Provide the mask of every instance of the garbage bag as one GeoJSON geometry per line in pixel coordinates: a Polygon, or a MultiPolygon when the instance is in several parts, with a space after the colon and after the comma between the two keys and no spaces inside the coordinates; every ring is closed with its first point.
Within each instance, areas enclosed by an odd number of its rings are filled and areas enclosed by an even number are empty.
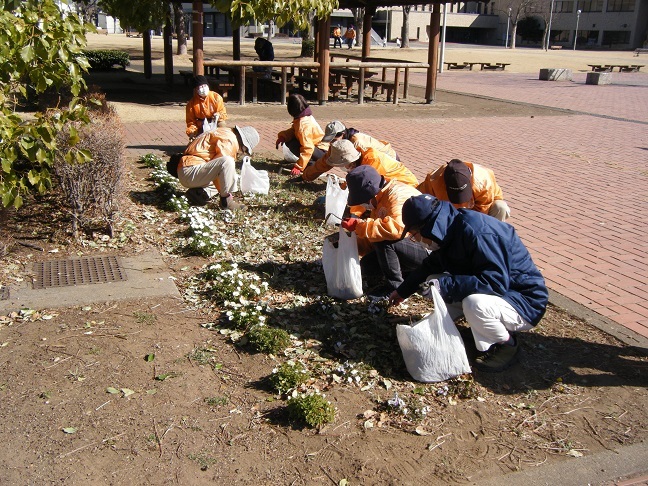
{"type": "Polygon", "coordinates": [[[358,254],[357,237],[354,232],[350,233],[340,227],[337,242],[330,238],[324,238],[322,262],[327,285],[327,292],[329,296],[345,300],[349,300],[357,298],[363,294],[362,287],[362,280],[359,255],[358,254]]]}
{"type": "Polygon", "coordinates": [[[250,161],[250,157],[246,155],[243,159],[240,180],[240,188],[242,193],[247,193],[268,194],[270,185],[268,172],[264,170],[258,170],[253,167],[250,161]]]}

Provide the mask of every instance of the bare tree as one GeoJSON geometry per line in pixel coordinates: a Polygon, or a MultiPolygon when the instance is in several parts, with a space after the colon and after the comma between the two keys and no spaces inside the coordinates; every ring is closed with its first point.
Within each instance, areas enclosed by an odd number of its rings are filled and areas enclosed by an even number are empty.
{"type": "Polygon", "coordinates": [[[99,9],[97,4],[99,0],[82,0],[73,2],[76,12],[84,21],[96,25],[97,16],[99,9]]]}
{"type": "Polygon", "coordinates": [[[356,43],[358,47],[362,45],[363,32],[363,28],[365,9],[363,8],[352,8],[351,10],[353,14],[354,18],[354,22],[356,33],[356,43]]]}
{"type": "Polygon", "coordinates": [[[173,12],[175,24],[175,31],[177,38],[177,48],[176,55],[185,55],[187,52],[187,37],[185,33],[185,28],[184,13],[182,7],[182,2],[177,2],[173,1],[173,12]]]}
{"type": "Polygon", "coordinates": [[[409,14],[411,10],[412,6],[411,5],[403,6],[403,24],[401,30],[401,37],[402,41],[401,48],[409,48],[409,14]]]}
{"type": "Polygon", "coordinates": [[[542,5],[542,0],[509,0],[504,6],[503,13],[508,14],[510,8],[511,38],[510,48],[515,50],[516,44],[516,39],[518,22],[531,13],[535,14],[539,6],[542,5]]]}

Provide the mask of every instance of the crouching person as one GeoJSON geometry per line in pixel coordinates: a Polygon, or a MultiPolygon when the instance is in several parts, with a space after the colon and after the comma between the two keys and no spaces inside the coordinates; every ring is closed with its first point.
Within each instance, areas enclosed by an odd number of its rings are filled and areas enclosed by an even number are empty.
{"type": "Polygon", "coordinates": [[[539,323],[546,310],[548,293],[544,280],[526,248],[512,226],[482,213],[466,209],[455,209],[450,202],[441,201],[430,195],[424,194],[408,199],[402,207],[402,219],[409,237],[433,252],[390,296],[390,303],[397,305],[418,290],[424,295],[431,286],[435,286],[449,307],[459,307],[471,329],[477,350],[483,352],[476,360],[475,366],[482,371],[498,372],[507,368],[517,360],[519,343],[514,333],[530,329],[539,323]]]}
{"type": "Polygon", "coordinates": [[[349,232],[354,231],[358,239],[358,248],[361,258],[361,270],[364,278],[375,273],[377,269],[386,282],[381,287],[368,293],[377,297],[387,296],[403,282],[403,274],[419,267],[429,254],[424,248],[402,237],[404,226],[401,216],[401,209],[406,199],[421,194],[416,188],[394,180],[387,181],[374,167],[363,165],[354,169],[348,174],[346,179],[349,192],[348,203],[351,207],[361,205],[371,212],[366,219],[345,218],[340,225],[349,232]]]}
{"type": "Polygon", "coordinates": [[[186,194],[190,202],[194,205],[205,205],[210,198],[204,188],[213,183],[220,195],[220,208],[233,210],[246,209],[244,205],[236,201],[232,194],[237,191],[237,180],[235,162],[239,154],[251,155],[252,151],[259,141],[258,132],[252,127],[244,127],[234,126],[234,128],[220,127],[200,135],[189,144],[183,154],[176,154],[178,178],[181,184],[189,189],[186,194]]]}

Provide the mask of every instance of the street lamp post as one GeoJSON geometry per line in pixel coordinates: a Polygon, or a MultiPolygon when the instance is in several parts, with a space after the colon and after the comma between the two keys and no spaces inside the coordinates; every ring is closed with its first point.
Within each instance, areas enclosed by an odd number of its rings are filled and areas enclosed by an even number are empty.
{"type": "Polygon", "coordinates": [[[551,30],[552,19],[554,7],[554,0],[551,1],[550,13],[549,24],[548,22],[547,38],[545,50],[548,50],[550,42],[551,30]]]}
{"type": "Polygon", "coordinates": [[[574,39],[573,50],[576,50],[577,34],[579,22],[579,19],[581,12],[580,8],[576,13],[577,13],[576,28],[575,27],[574,39]]]}
{"type": "Polygon", "coordinates": [[[509,36],[509,28],[511,16],[511,7],[509,7],[508,10],[507,26],[505,44],[505,48],[508,48],[509,36]]]}

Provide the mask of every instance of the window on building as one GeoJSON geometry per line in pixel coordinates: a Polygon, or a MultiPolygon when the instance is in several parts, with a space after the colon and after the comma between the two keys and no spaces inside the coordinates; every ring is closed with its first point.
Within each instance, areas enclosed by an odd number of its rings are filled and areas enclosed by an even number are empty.
{"type": "Polygon", "coordinates": [[[581,0],[578,4],[578,8],[583,12],[602,12],[603,6],[603,0],[581,0]]]}
{"type": "Polygon", "coordinates": [[[555,2],[554,7],[554,13],[566,13],[573,12],[574,8],[574,2],[571,0],[559,0],[555,2]]]}
{"type": "Polygon", "coordinates": [[[635,0],[608,0],[607,7],[607,12],[629,12],[634,11],[635,0]]]}
{"type": "Polygon", "coordinates": [[[602,45],[611,47],[617,45],[625,45],[630,43],[630,31],[604,31],[602,39],[602,45]]]}
{"type": "Polygon", "coordinates": [[[552,30],[551,33],[551,37],[552,43],[568,43],[570,40],[570,36],[572,31],[566,30],[556,31],[552,30]]]}

